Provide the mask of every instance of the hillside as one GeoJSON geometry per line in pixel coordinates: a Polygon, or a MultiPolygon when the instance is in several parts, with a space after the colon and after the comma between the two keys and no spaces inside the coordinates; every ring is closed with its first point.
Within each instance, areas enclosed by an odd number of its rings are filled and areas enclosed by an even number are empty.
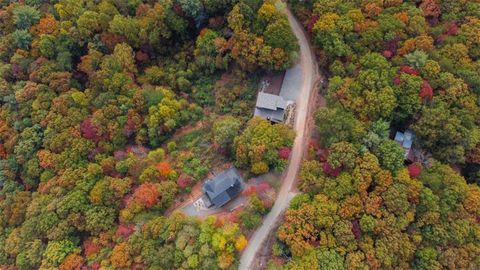
{"type": "Polygon", "coordinates": [[[479,225],[480,210],[479,165],[478,161],[480,117],[478,103],[480,95],[480,3],[476,1],[332,1],[317,0],[313,1],[289,1],[309,32],[320,64],[329,77],[327,87],[321,91],[327,100],[327,107],[317,109],[315,134],[310,143],[310,152],[303,164],[298,179],[300,194],[293,199],[277,232],[277,241],[273,246],[269,269],[477,269],[480,265],[479,225]]]}
{"type": "MultiPolygon", "coordinates": [[[[266,119],[252,119],[258,85],[262,76],[283,71],[294,63],[298,46],[280,2],[255,0],[164,0],[158,1],[91,0],[27,1],[0,1],[0,269],[236,269],[238,253],[247,245],[246,233],[257,225],[268,206],[264,198],[251,192],[240,216],[193,218],[177,211],[169,215],[166,211],[188,200],[193,190],[201,189],[202,181],[222,168],[236,164],[247,178],[285,167],[294,135],[286,125],[270,125],[266,119]]],[[[264,190],[271,190],[267,183],[261,183],[264,190]]]]}

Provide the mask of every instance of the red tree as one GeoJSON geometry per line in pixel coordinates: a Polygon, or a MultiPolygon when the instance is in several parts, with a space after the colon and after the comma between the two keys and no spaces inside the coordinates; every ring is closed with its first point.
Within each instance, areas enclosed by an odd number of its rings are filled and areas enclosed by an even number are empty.
{"type": "Polygon", "coordinates": [[[96,253],[100,251],[100,247],[94,243],[93,242],[92,240],[88,239],[83,242],[83,249],[85,256],[89,256],[96,253]]]}
{"type": "Polygon", "coordinates": [[[251,186],[247,188],[242,192],[242,195],[246,196],[250,196],[257,193],[257,189],[256,186],[251,186]]]}
{"type": "Polygon", "coordinates": [[[318,157],[320,162],[326,162],[328,158],[329,154],[329,153],[328,149],[319,149],[317,152],[318,157]]]}
{"type": "Polygon", "coordinates": [[[445,29],[444,33],[449,36],[455,35],[458,32],[459,28],[456,22],[452,21],[448,22],[447,21],[444,25],[444,29],[445,29]]]}
{"type": "Polygon", "coordinates": [[[181,188],[185,188],[191,185],[192,183],[192,178],[187,175],[181,175],[177,180],[177,185],[181,188]]]}
{"type": "Polygon", "coordinates": [[[258,192],[262,192],[270,188],[270,186],[268,182],[264,181],[263,181],[257,185],[257,188],[258,192]]]}
{"type": "Polygon", "coordinates": [[[319,18],[319,15],[315,15],[311,17],[309,22],[308,23],[307,27],[307,31],[310,35],[312,32],[313,28],[315,24],[319,18]]]}
{"type": "Polygon", "coordinates": [[[428,82],[429,81],[424,80],[422,84],[421,90],[420,91],[419,96],[423,98],[423,99],[430,100],[433,98],[433,89],[428,82]]]}
{"type": "Polygon", "coordinates": [[[398,86],[399,84],[400,86],[401,82],[400,76],[396,76],[393,80],[393,83],[398,86]]]}
{"type": "Polygon", "coordinates": [[[354,235],[356,240],[360,240],[361,236],[361,230],[358,220],[353,220],[352,222],[351,220],[352,228],[351,230],[354,235]]]}
{"type": "Polygon", "coordinates": [[[148,54],[142,51],[138,51],[137,53],[136,51],[135,58],[136,60],[141,63],[148,62],[149,58],[148,54]]]}
{"type": "Polygon", "coordinates": [[[80,125],[80,129],[83,137],[90,140],[97,142],[100,140],[100,137],[98,133],[98,127],[93,123],[91,118],[89,117],[87,118],[85,118],[80,125]]]}
{"type": "Polygon", "coordinates": [[[383,55],[385,58],[389,58],[388,59],[392,57],[393,55],[392,51],[386,50],[383,51],[383,55]]]}
{"type": "Polygon", "coordinates": [[[115,233],[115,237],[117,238],[122,237],[123,239],[127,239],[135,230],[135,226],[132,224],[119,224],[117,229],[115,233]]]}
{"type": "Polygon", "coordinates": [[[291,149],[287,147],[281,147],[283,148],[279,149],[278,153],[280,158],[286,160],[289,158],[291,151],[291,149]]]}
{"type": "Polygon", "coordinates": [[[323,169],[324,173],[331,177],[335,177],[339,175],[342,170],[342,166],[336,167],[338,168],[333,168],[328,162],[324,162],[323,165],[323,169]]]}
{"type": "Polygon", "coordinates": [[[3,144],[0,144],[0,159],[5,159],[7,156],[6,150],[3,144]]]}
{"type": "Polygon", "coordinates": [[[416,178],[417,177],[420,175],[422,170],[421,165],[417,164],[419,163],[415,163],[410,165],[409,164],[408,169],[410,177],[416,178]]]}
{"type": "Polygon", "coordinates": [[[410,74],[411,75],[418,76],[420,74],[415,68],[408,66],[401,66],[400,71],[402,73],[410,74]]]}

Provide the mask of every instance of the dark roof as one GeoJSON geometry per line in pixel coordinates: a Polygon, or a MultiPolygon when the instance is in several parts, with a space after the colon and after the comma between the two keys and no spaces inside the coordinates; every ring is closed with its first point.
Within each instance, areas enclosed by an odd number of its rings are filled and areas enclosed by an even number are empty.
{"type": "Polygon", "coordinates": [[[239,194],[242,189],[242,179],[238,172],[234,167],[219,174],[213,178],[206,181],[203,186],[203,190],[211,202],[214,206],[221,207],[232,199],[239,194]]]}

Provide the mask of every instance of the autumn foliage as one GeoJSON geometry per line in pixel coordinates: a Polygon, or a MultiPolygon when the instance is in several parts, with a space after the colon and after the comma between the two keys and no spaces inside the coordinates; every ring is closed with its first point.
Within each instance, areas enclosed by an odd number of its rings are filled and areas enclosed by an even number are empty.
{"type": "Polygon", "coordinates": [[[420,96],[421,97],[426,100],[431,100],[433,97],[433,89],[428,82],[429,81],[424,80],[422,84],[422,86],[419,94],[420,96]]]}
{"type": "Polygon", "coordinates": [[[60,264],[59,269],[62,270],[81,270],[84,263],[84,259],[82,256],[75,254],[71,254],[66,257],[65,257],[64,261],[60,264]]]}
{"type": "Polygon", "coordinates": [[[132,262],[129,254],[127,244],[128,243],[125,242],[118,244],[113,248],[112,253],[110,259],[112,263],[113,266],[119,268],[126,268],[130,266],[132,262]]]}
{"type": "Polygon", "coordinates": [[[414,178],[418,177],[421,173],[422,169],[420,164],[416,163],[414,163],[408,166],[408,170],[410,177],[414,178]]]}
{"type": "Polygon", "coordinates": [[[134,191],[133,195],[130,200],[130,205],[133,201],[134,202],[138,203],[148,208],[152,207],[158,202],[160,194],[159,193],[155,184],[151,183],[145,183],[141,185],[134,191]]]}
{"type": "Polygon", "coordinates": [[[282,159],[287,160],[289,158],[291,151],[291,149],[286,147],[282,147],[284,148],[279,149],[279,157],[282,159]]]}
{"type": "Polygon", "coordinates": [[[480,78],[478,71],[479,15],[469,12],[473,7],[476,11],[480,5],[474,1],[448,1],[434,0],[342,1],[315,0],[311,1],[292,1],[291,6],[306,28],[311,26],[311,18],[316,18],[310,37],[320,64],[329,76],[322,92],[327,102],[317,110],[315,131],[324,152],[310,151],[302,164],[298,177],[298,188],[303,192],[292,199],[282,224],[277,231],[278,241],[273,245],[272,252],[278,269],[416,269],[477,268],[480,264],[478,238],[469,233],[478,230],[479,166],[480,125],[479,116],[480,78]],[[396,131],[412,131],[411,151],[406,155],[406,148],[410,148],[410,139],[400,144],[394,141],[396,131]]]}
{"type": "Polygon", "coordinates": [[[157,170],[159,171],[161,176],[164,178],[166,178],[172,171],[172,170],[169,163],[165,161],[163,162],[161,162],[156,165],[157,170]]]}

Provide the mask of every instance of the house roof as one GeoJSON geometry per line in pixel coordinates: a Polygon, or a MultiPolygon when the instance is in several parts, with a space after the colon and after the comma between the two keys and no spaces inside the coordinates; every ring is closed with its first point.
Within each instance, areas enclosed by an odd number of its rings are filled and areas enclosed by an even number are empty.
{"type": "Polygon", "coordinates": [[[396,132],[394,140],[404,149],[405,153],[404,155],[406,159],[410,159],[409,156],[411,156],[411,150],[413,143],[413,139],[414,135],[412,131],[411,130],[407,130],[404,132],[400,132],[398,131],[396,132]]]}
{"type": "Polygon", "coordinates": [[[394,140],[398,143],[404,148],[406,149],[410,149],[412,147],[413,141],[413,134],[410,130],[406,130],[406,131],[402,133],[397,131],[395,135],[395,139],[394,140]]]}
{"type": "Polygon", "coordinates": [[[258,108],[268,109],[270,110],[285,109],[287,105],[287,102],[280,96],[275,95],[266,93],[264,92],[259,92],[258,94],[256,106],[258,108]]]}
{"type": "Polygon", "coordinates": [[[206,181],[203,186],[203,190],[212,204],[218,207],[222,206],[239,194],[242,188],[242,179],[238,172],[234,167],[219,174],[213,178],[206,181]]]}
{"type": "Polygon", "coordinates": [[[284,120],[285,109],[287,106],[288,102],[284,100],[281,96],[271,94],[263,92],[258,93],[257,101],[254,113],[255,116],[259,116],[265,119],[269,120],[273,122],[283,122],[284,120]]]}
{"type": "Polygon", "coordinates": [[[394,139],[396,142],[403,143],[404,139],[404,135],[403,132],[401,132],[397,131],[395,135],[395,138],[394,139]]]}

